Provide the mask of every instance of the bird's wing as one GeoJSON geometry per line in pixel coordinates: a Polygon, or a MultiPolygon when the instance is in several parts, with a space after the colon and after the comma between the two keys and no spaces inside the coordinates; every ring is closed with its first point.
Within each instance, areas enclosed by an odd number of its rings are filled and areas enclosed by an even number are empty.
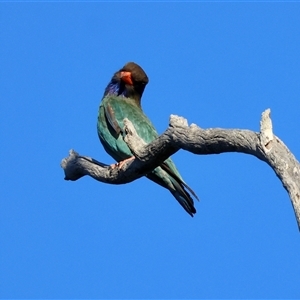
{"type": "Polygon", "coordinates": [[[158,135],[152,123],[138,106],[134,105],[132,100],[121,97],[110,97],[109,101],[104,103],[105,115],[115,134],[119,134],[122,130],[124,126],[123,120],[125,118],[129,119],[132,123],[136,130],[138,135],[147,143],[149,143],[159,136],[158,135]]]}
{"type": "Polygon", "coordinates": [[[118,122],[115,117],[114,111],[110,104],[108,102],[107,104],[104,108],[105,115],[109,124],[114,131],[116,135],[119,135],[121,131],[121,129],[118,123],[118,122]]]}
{"type": "Polygon", "coordinates": [[[149,143],[155,139],[158,135],[153,125],[143,112],[140,107],[136,106],[132,100],[119,96],[106,96],[102,101],[99,112],[98,121],[98,135],[105,149],[112,157],[118,161],[125,159],[133,155],[127,145],[123,140],[122,133],[124,126],[123,120],[126,118],[130,120],[135,128],[139,136],[147,143],[149,143]]]}

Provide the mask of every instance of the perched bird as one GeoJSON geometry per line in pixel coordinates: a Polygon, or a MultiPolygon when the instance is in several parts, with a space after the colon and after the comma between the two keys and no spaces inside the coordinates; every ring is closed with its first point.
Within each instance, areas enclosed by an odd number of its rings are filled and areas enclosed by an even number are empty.
{"type": "MultiPolygon", "coordinates": [[[[129,62],[125,66],[115,73],[106,88],[99,108],[97,128],[99,138],[107,153],[112,156],[118,163],[134,156],[124,141],[122,135],[122,131],[124,126],[123,121],[125,117],[130,120],[134,126],[139,136],[148,144],[159,136],[151,122],[143,112],[141,106],[141,98],[145,88],[149,80],[145,72],[140,66],[133,62],[129,62]]],[[[197,199],[196,195],[188,185],[183,180],[170,157],[162,164],[151,172],[145,176],[170,191],[184,209],[192,216],[196,213],[193,200],[189,192],[197,199]]]]}

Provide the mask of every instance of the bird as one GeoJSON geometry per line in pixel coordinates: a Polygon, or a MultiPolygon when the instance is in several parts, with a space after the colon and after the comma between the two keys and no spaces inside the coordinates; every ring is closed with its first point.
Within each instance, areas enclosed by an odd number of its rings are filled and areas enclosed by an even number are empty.
{"type": "MultiPolygon", "coordinates": [[[[149,119],[144,113],[141,106],[141,99],[146,86],[149,81],[148,77],[144,70],[137,64],[133,62],[128,62],[119,70],[114,73],[105,90],[99,107],[97,125],[97,130],[100,141],[107,153],[117,162],[116,166],[120,166],[123,160],[134,159],[133,154],[123,139],[123,122],[124,118],[129,119],[132,123],[139,136],[148,144],[157,138],[158,134],[155,128],[149,119]]],[[[169,190],[171,193],[188,214],[193,217],[196,212],[193,199],[190,194],[198,200],[197,196],[194,192],[184,181],[171,158],[169,158],[151,172],[145,175],[149,179],[159,185],[169,190]]]]}

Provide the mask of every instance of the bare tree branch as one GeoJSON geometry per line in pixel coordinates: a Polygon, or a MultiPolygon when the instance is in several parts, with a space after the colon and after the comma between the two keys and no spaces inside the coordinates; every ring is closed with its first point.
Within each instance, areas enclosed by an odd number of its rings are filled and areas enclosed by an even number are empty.
{"type": "Polygon", "coordinates": [[[69,157],[63,159],[61,165],[65,173],[65,179],[75,181],[83,176],[88,175],[99,181],[112,184],[122,184],[130,182],[143,176],[158,166],[166,159],[181,149],[200,155],[209,154],[217,154],[227,152],[237,152],[250,154],[267,163],[274,171],[289,194],[294,210],[299,230],[300,228],[300,164],[281,140],[273,134],[269,108],[262,114],[259,133],[248,130],[212,128],[210,129],[202,129],[193,123],[190,127],[185,119],[171,114],[169,127],[165,132],[150,144],[146,144],[137,134],[131,122],[125,118],[124,123],[124,129],[125,133],[124,140],[134,155],[136,159],[124,164],[121,169],[103,164],[92,158],[80,155],[73,150],[70,150],[69,157]]]}

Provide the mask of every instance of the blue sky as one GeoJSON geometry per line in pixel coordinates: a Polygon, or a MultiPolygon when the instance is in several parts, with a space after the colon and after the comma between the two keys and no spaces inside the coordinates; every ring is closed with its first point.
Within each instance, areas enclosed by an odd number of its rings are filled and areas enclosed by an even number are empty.
{"type": "Polygon", "coordinates": [[[180,150],[173,158],[184,179],[195,191],[201,200],[196,206],[197,214],[193,219],[181,208],[169,192],[144,178],[129,184],[117,186],[102,184],[88,177],[72,182],[65,181],[60,162],[72,149],[106,163],[113,163],[100,144],[96,130],[98,107],[105,88],[113,73],[129,61],[135,61],[143,67],[151,80],[143,96],[143,109],[161,133],[167,128],[170,114],[177,114],[202,127],[242,128],[258,131],[261,112],[270,107],[274,133],[283,140],[296,157],[300,157],[299,129],[300,67],[300,3],[215,3],[137,3],[131,2],[109,3],[67,3],[7,3],[0,3],[1,144],[0,271],[0,297],[7,298],[300,298],[300,236],[287,192],[268,165],[251,156],[233,153],[220,155],[198,156],[180,150]]]}

